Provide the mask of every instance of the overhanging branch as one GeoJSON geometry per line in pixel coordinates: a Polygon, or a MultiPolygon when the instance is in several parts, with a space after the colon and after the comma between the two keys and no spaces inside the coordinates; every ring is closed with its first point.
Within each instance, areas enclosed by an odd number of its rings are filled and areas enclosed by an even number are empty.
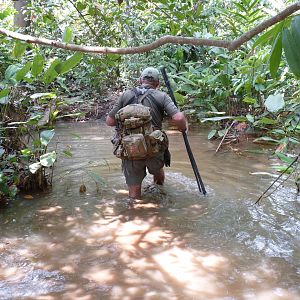
{"type": "Polygon", "coordinates": [[[132,54],[148,52],[158,48],[166,44],[179,44],[181,45],[186,44],[198,46],[213,46],[227,49],[232,51],[238,49],[243,44],[250,40],[253,37],[275,24],[285,19],[300,9],[300,2],[297,2],[287,8],[275,16],[261,23],[238,38],[232,41],[227,40],[205,39],[189,37],[184,37],[167,35],[159,38],[153,42],[142,46],[122,48],[90,46],[86,46],[71,44],[67,44],[59,41],[43,38],[39,38],[28,35],[17,33],[0,27],[0,34],[22,41],[29,43],[43,45],[73,51],[78,51],[87,53],[104,54],[132,54]]]}

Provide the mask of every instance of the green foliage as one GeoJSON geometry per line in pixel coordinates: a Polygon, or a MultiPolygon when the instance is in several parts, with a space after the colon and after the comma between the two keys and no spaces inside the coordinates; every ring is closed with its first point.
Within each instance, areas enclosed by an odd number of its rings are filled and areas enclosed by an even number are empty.
{"type": "Polygon", "coordinates": [[[281,59],[282,53],[282,34],[280,33],[275,40],[273,46],[270,57],[270,72],[273,78],[276,78],[277,76],[277,71],[279,67],[281,59]]]}
{"type": "Polygon", "coordinates": [[[274,113],[275,113],[284,108],[285,103],[284,102],[283,94],[280,94],[276,95],[269,95],[264,104],[268,111],[274,113]]]}
{"type": "Polygon", "coordinates": [[[46,147],[49,143],[55,134],[54,130],[53,129],[51,130],[45,130],[41,132],[40,137],[41,145],[46,147]]]}
{"type": "Polygon", "coordinates": [[[32,65],[31,72],[33,76],[33,77],[37,78],[42,72],[44,68],[44,57],[40,54],[36,54],[33,60],[32,65]]]}
{"type": "Polygon", "coordinates": [[[76,52],[76,53],[67,58],[66,61],[65,61],[61,63],[55,67],[55,71],[62,75],[68,72],[73,68],[79,64],[83,56],[84,55],[80,52],[76,52]]]}
{"type": "MultiPolygon", "coordinates": [[[[118,55],[82,55],[82,53],[71,53],[61,50],[35,46],[0,36],[0,111],[1,121],[8,123],[17,141],[26,135],[36,137],[29,143],[21,146],[14,155],[16,159],[21,159],[25,169],[37,174],[44,171],[54,163],[56,156],[46,148],[54,135],[53,122],[64,116],[82,116],[81,112],[60,113],[60,106],[63,102],[60,95],[65,94],[74,98],[78,92],[82,96],[86,90],[104,90],[108,87],[122,87],[132,86],[139,77],[140,70],[146,66],[166,66],[169,72],[176,99],[183,108],[193,112],[195,119],[211,123],[213,127],[208,135],[209,139],[224,136],[224,126],[233,121],[246,122],[252,129],[264,133],[256,142],[270,142],[286,150],[299,142],[300,125],[299,83],[294,75],[299,76],[300,64],[299,56],[300,42],[300,16],[291,16],[272,27],[235,52],[213,47],[198,47],[187,45],[167,45],[149,53],[122,56],[118,55]],[[27,113],[15,120],[9,119],[7,112],[13,108],[27,113]],[[22,92],[25,86],[28,94],[22,92]],[[76,92],[71,91],[76,86],[76,92]]],[[[220,1],[159,0],[151,1],[125,1],[120,5],[112,1],[97,0],[59,1],[31,0],[26,12],[32,17],[27,31],[33,35],[62,41],[68,43],[117,47],[131,47],[152,42],[163,35],[189,36],[207,38],[234,39],[270,16],[265,12],[274,9],[271,2],[255,0],[220,1]]],[[[3,26],[9,28],[14,10],[5,6],[0,13],[0,21],[3,26]]],[[[13,186],[18,182],[7,173],[3,173],[2,186],[13,186]]],[[[7,147],[2,155],[8,165],[13,164],[7,157],[7,147]]],[[[100,182],[100,178],[90,175],[95,182],[100,182]]],[[[64,155],[71,156],[71,152],[67,148],[64,155]]],[[[7,138],[6,128],[1,133],[7,138]]]]}
{"type": "Polygon", "coordinates": [[[15,45],[12,52],[12,56],[15,58],[19,58],[23,55],[25,51],[27,46],[29,46],[25,43],[20,41],[16,41],[15,44],[15,45]]]}
{"type": "Polygon", "coordinates": [[[70,43],[72,41],[73,35],[72,29],[70,27],[66,27],[63,34],[62,41],[66,43],[70,43]]]}
{"type": "Polygon", "coordinates": [[[48,68],[45,72],[43,77],[43,81],[45,84],[49,84],[53,81],[58,77],[59,73],[56,69],[56,67],[57,67],[62,63],[60,59],[58,58],[57,58],[53,60],[48,68]]]}
{"type": "Polygon", "coordinates": [[[292,21],[291,28],[285,28],[283,32],[283,45],[287,61],[293,73],[298,77],[300,77],[300,56],[299,52],[300,46],[300,15],[294,17],[292,21]]]}

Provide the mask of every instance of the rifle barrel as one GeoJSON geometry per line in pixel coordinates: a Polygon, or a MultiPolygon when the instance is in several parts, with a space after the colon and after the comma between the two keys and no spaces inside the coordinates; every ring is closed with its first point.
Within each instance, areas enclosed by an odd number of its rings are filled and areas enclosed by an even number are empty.
{"type": "MultiPolygon", "coordinates": [[[[199,172],[198,168],[191,149],[186,132],[182,132],[183,137],[186,149],[192,166],[194,174],[195,175],[199,191],[205,195],[207,193],[204,185],[199,172]]],[[[176,107],[178,107],[178,106],[168,78],[165,67],[164,66],[161,70],[165,83],[168,89],[169,94],[176,107]]]]}

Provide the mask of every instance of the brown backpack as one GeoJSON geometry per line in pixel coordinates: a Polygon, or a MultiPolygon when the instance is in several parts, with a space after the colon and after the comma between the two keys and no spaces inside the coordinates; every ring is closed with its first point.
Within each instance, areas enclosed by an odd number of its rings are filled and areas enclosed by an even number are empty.
{"type": "Polygon", "coordinates": [[[113,152],[118,158],[134,160],[144,159],[153,156],[158,153],[166,150],[168,146],[168,140],[166,134],[162,131],[153,129],[151,122],[150,108],[140,104],[130,104],[120,109],[115,116],[117,123],[117,133],[113,140],[114,148],[113,152]]]}

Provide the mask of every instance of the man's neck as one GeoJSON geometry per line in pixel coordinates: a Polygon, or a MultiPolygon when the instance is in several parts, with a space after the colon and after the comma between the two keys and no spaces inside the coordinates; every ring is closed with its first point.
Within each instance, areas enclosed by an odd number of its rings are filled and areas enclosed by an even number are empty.
{"type": "Polygon", "coordinates": [[[142,88],[151,89],[149,88],[156,89],[156,87],[148,83],[142,83],[141,86],[142,88]]]}

